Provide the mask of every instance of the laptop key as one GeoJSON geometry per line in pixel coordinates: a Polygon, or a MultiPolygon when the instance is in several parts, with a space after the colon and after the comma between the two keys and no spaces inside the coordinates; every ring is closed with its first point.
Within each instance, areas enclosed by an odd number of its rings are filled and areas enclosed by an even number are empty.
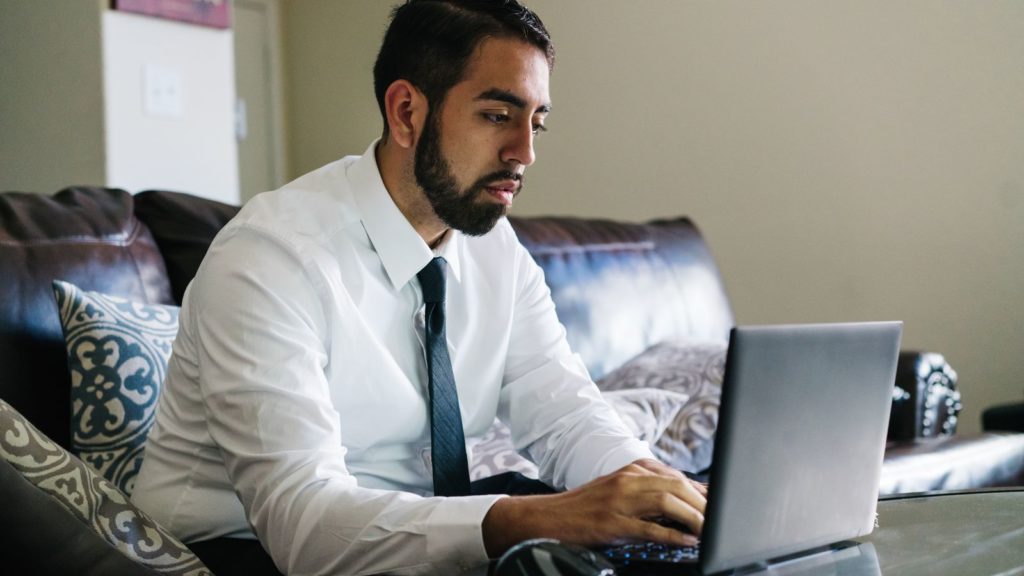
{"type": "Polygon", "coordinates": [[[648,542],[641,543],[627,544],[605,548],[601,551],[603,555],[616,565],[625,566],[635,563],[681,564],[689,564],[698,561],[699,548],[695,546],[682,547],[648,542]]]}

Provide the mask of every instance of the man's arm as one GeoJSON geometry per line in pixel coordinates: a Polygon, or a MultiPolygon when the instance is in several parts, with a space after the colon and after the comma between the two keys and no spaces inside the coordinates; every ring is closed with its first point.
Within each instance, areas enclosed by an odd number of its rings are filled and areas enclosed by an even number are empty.
{"type": "Polygon", "coordinates": [[[511,546],[526,539],[544,537],[584,546],[620,543],[629,540],[647,540],[682,546],[695,545],[703,526],[706,498],[706,488],[655,460],[641,460],[573,490],[552,495],[512,497],[496,501],[483,521],[484,544],[490,557],[498,557],[511,546]],[[667,519],[683,525],[689,532],[662,525],[655,519],[667,519]]]}

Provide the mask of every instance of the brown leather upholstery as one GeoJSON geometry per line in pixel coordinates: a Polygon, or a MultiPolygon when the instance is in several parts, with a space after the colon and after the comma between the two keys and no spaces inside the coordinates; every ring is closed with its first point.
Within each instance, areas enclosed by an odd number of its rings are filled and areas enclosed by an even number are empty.
{"type": "Polygon", "coordinates": [[[880,486],[880,493],[885,494],[947,490],[962,490],[981,487],[1016,486],[1024,485],[1024,433],[986,433],[976,436],[959,436],[921,439],[909,442],[891,443],[887,446],[880,486]]]}
{"type": "Polygon", "coordinates": [[[993,406],[985,410],[982,415],[982,425],[984,430],[989,431],[1005,431],[1024,432],[1024,402],[1013,403],[993,406]]]}
{"type": "Polygon", "coordinates": [[[173,303],[162,257],[150,233],[134,216],[132,197],[124,191],[94,188],[68,188],[51,197],[20,193],[0,193],[0,367],[0,395],[51,438],[65,447],[69,446],[70,384],[64,344],[51,285],[53,279],[63,279],[87,289],[112,293],[147,303],[173,303]]]}
{"type": "Polygon", "coordinates": [[[239,212],[239,207],[176,192],[158,191],[146,191],[135,195],[135,216],[151,230],[163,256],[175,301],[180,305],[185,289],[196,273],[214,237],[225,224],[239,212]]]}
{"type": "Polygon", "coordinates": [[[509,218],[520,240],[543,269],[561,322],[565,325],[570,345],[584,359],[593,378],[599,378],[655,343],[674,338],[693,338],[726,341],[734,320],[718,270],[699,232],[689,219],[683,218],[639,224],[562,217],[558,218],[509,218]]]}

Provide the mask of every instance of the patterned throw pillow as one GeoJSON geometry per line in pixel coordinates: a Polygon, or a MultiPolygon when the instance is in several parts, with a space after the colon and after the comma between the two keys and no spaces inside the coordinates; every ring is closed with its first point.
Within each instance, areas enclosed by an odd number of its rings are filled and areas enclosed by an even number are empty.
{"type": "Polygon", "coordinates": [[[722,382],[728,345],[724,342],[680,340],[656,344],[596,382],[602,391],[650,387],[676,391],[688,395],[689,400],[676,416],[674,421],[653,446],[654,454],[665,463],[678,469],[694,472],[701,472],[710,466],[715,432],[717,426],[722,382]]]}
{"type": "Polygon", "coordinates": [[[659,440],[673,422],[679,412],[686,404],[689,399],[688,395],[675,391],[650,387],[635,388],[613,391],[603,391],[602,396],[617,413],[624,423],[637,438],[653,445],[659,440]]]}
{"type": "Polygon", "coordinates": [[[523,457],[515,450],[511,437],[510,429],[496,418],[491,427],[480,441],[471,451],[470,480],[475,481],[509,471],[521,473],[528,477],[536,479],[539,475],[538,467],[532,462],[523,457]]]}
{"type": "Polygon", "coordinates": [[[146,438],[153,422],[156,406],[178,325],[178,308],[173,306],[140,304],[120,298],[82,290],[68,282],[54,281],[53,285],[67,348],[72,384],[71,448],[74,453],[130,496],[142,461],[146,438]]]}
{"type": "MultiPolygon", "coordinates": [[[[163,574],[182,576],[212,576],[210,572],[189,549],[144,513],[129,502],[128,498],[111,483],[95,474],[91,468],[67,452],[36,429],[20,413],[0,399],[0,457],[32,485],[83,523],[83,529],[93,531],[115,549],[135,562],[163,574]]],[[[66,547],[82,547],[81,539],[76,538],[74,542],[50,542],[57,554],[66,547]]],[[[22,525],[32,531],[34,518],[13,518],[8,520],[22,525]]],[[[66,573],[75,573],[71,568],[66,573]]]]}
{"type": "MultiPolygon", "coordinates": [[[[679,392],[649,388],[603,392],[603,397],[617,413],[624,423],[636,437],[653,445],[673,422],[677,414],[688,400],[688,396],[679,392]]],[[[538,478],[538,469],[536,465],[520,455],[514,448],[509,427],[496,419],[489,430],[472,451],[471,480],[477,480],[508,471],[519,472],[528,477],[538,478]]]]}

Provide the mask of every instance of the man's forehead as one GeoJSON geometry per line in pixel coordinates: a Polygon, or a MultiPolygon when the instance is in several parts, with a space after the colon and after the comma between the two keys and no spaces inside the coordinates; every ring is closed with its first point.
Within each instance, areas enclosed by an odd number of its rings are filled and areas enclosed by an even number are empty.
{"type": "Polygon", "coordinates": [[[497,100],[519,107],[530,108],[545,112],[550,109],[550,98],[548,90],[550,70],[546,56],[538,47],[520,40],[500,38],[491,38],[483,40],[475,51],[458,86],[471,92],[471,97],[477,100],[497,100]]]}

